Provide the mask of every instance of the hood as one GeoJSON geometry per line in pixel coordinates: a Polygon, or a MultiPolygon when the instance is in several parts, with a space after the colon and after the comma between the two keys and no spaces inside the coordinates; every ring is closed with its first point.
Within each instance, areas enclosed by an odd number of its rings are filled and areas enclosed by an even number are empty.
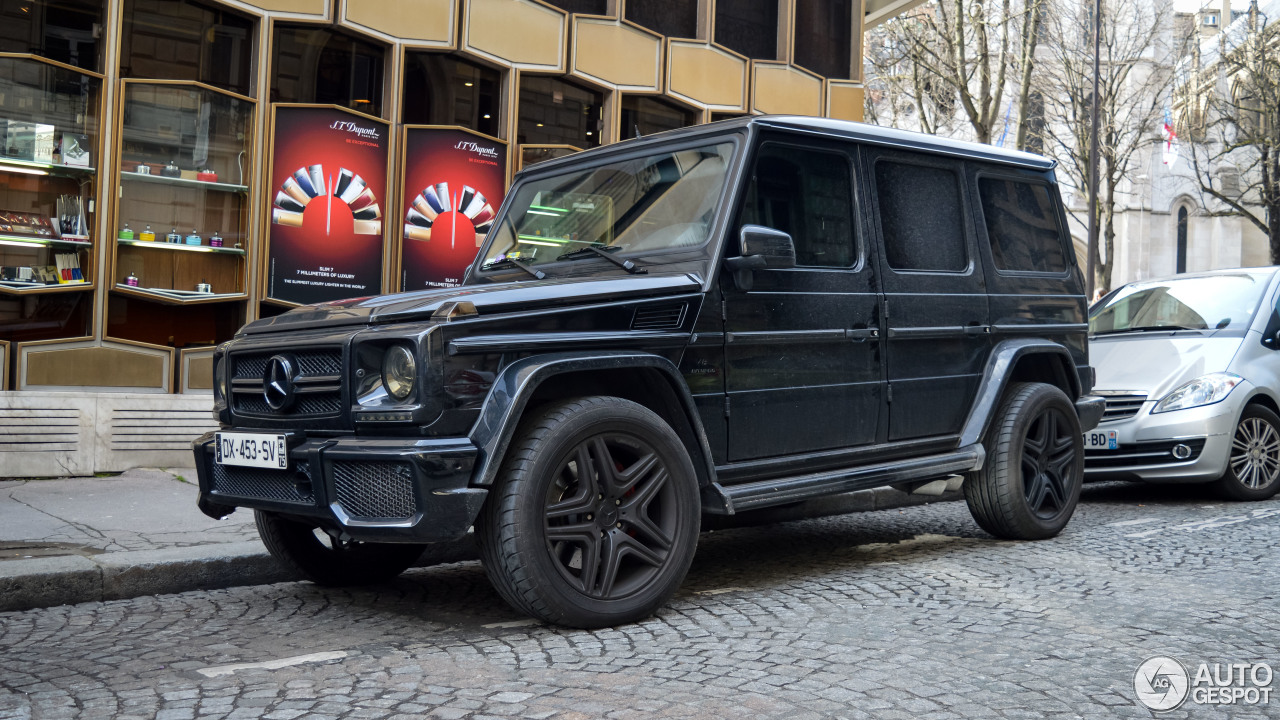
{"type": "Polygon", "coordinates": [[[1095,386],[1096,390],[1129,390],[1145,392],[1153,400],[1159,399],[1186,382],[1208,373],[1226,371],[1243,341],[1238,333],[1200,336],[1188,333],[1177,335],[1166,332],[1111,336],[1091,339],[1089,346],[1090,364],[1095,368],[1097,377],[1095,386]]]}
{"type": "Polygon", "coordinates": [[[480,315],[494,314],[516,310],[525,311],[568,305],[698,292],[703,288],[699,278],[686,274],[655,274],[603,278],[599,277],[551,278],[539,281],[527,281],[465,286],[351,299],[300,307],[276,317],[255,321],[241,329],[242,334],[257,334],[317,328],[426,320],[445,302],[464,300],[473,303],[480,315]]]}

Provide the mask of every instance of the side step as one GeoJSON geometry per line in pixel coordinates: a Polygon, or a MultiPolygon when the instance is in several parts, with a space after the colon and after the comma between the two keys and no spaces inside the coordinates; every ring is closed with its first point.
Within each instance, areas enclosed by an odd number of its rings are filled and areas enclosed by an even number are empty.
{"type": "Polygon", "coordinates": [[[711,513],[732,515],[738,512],[791,503],[817,497],[889,485],[922,481],[980,469],[985,459],[985,451],[981,444],[974,444],[946,453],[891,462],[725,486],[716,483],[704,490],[704,510],[711,513]],[[714,497],[717,502],[707,503],[708,495],[714,497]]]}

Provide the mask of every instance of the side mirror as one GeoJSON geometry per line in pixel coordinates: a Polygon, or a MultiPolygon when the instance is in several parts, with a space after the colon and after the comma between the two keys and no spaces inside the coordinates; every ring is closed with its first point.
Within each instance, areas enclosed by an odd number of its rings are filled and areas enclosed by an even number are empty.
{"type": "Polygon", "coordinates": [[[736,284],[743,290],[749,290],[752,285],[752,270],[763,268],[795,268],[795,249],[793,240],[789,234],[775,229],[757,225],[745,225],[741,228],[739,240],[740,257],[726,258],[725,266],[734,272],[736,284]]]}

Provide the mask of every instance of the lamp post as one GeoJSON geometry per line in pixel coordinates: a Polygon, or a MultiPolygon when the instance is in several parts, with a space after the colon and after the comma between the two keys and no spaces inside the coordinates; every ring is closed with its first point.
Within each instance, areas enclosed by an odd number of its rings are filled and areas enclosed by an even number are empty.
{"type": "Polygon", "coordinates": [[[1101,10],[1101,0],[1094,0],[1093,17],[1093,69],[1090,121],[1088,228],[1088,245],[1086,267],[1086,305],[1092,304],[1095,281],[1095,255],[1098,250],[1098,221],[1097,217],[1099,172],[1099,97],[1101,10]]]}

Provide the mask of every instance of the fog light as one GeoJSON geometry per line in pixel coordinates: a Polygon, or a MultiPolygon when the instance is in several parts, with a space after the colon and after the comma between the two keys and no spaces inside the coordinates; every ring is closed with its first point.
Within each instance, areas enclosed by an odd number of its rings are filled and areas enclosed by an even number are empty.
{"type": "Polygon", "coordinates": [[[1172,449],[1172,454],[1175,459],[1181,460],[1185,460],[1191,457],[1193,451],[1191,447],[1185,444],[1176,444],[1172,449]]]}

